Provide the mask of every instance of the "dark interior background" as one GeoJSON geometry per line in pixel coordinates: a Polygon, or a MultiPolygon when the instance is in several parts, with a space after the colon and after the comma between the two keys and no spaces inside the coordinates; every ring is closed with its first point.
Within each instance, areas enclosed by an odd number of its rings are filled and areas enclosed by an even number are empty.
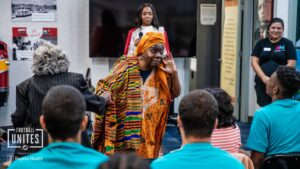
{"type": "Polygon", "coordinates": [[[127,35],[129,29],[135,27],[135,21],[137,9],[142,3],[149,2],[153,4],[156,10],[161,26],[164,26],[168,36],[170,45],[170,49],[174,57],[190,57],[195,56],[196,36],[197,0],[153,0],[149,1],[137,0],[90,0],[90,57],[118,57],[123,54],[124,47],[127,35]]]}

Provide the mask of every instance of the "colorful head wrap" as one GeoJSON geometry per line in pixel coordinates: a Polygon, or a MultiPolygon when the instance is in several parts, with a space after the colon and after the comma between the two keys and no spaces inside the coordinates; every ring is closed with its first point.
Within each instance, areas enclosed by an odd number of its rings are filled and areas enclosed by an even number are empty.
{"type": "Polygon", "coordinates": [[[149,48],[156,44],[160,43],[165,44],[164,35],[162,33],[156,32],[148,32],[144,35],[143,35],[135,50],[135,54],[138,55],[143,53],[149,48]]]}

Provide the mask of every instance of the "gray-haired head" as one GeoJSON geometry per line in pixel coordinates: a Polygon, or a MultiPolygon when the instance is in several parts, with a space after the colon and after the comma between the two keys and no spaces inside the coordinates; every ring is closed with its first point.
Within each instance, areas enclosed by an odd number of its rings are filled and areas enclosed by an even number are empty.
{"type": "Polygon", "coordinates": [[[32,70],[35,75],[51,75],[60,73],[65,72],[67,72],[70,64],[69,60],[63,51],[58,47],[48,42],[43,42],[42,45],[37,48],[34,53],[33,57],[33,61],[32,70]]]}

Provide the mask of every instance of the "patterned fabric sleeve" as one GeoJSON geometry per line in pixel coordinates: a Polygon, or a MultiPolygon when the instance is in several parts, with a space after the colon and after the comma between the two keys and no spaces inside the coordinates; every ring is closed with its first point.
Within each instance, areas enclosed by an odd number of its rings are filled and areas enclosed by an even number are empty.
{"type": "MultiPolygon", "coordinates": [[[[113,69],[106,78],[99,80],[98,84],[97,85],[95,93],[99,96],[104,92],[107,91],[111,93],[113,104],[110,105],[107,109],[106,114],[102,115],[95,115],[94,130],[93,134],[92,143],[94,149],[98,149],[99,151],[104,152],[104,147],[100,146],[102,145],[101,140],[103,140],[105,129],[105,123],[114,122],[116,118],[112,117],[116,114],[116,101],[115,94],[122,78],[125,74],[122,70],[126,70],[125,67],[127,67],[126,61],[126,57],[125,56],[121,56],[116,62],[113,67],[113,69]]],[[[111,137],[116,137],[112,135],[111,137]]]]}

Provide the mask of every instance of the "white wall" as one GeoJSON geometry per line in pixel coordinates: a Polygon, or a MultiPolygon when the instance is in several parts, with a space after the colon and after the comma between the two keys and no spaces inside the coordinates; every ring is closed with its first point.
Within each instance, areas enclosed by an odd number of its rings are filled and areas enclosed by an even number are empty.
{"type": "MultiPolygon", "coordinates": [[[[274,0],[274,14],[273,12],[274,17],[278,17],[282,19],[283,19],[285,27],[284,30],[285,28],[284,34],[283,36],[287,37],[289,28],[288,17],[289,17],[288,13],[289,15],[289,5],[290,1],[293,1],[291,0],[274,0]]],[[[295,14],[296,16],[296,13],[295,14]]]]}
{"type": "Polygon", "coordinates": [[[108,71],[107,59],[89,59],[89,0],[57,0],[57,22],[11,22],[11,0],[0,0],[0,35],[0,39],[8,44],[10,61],[11,64],[9,70],[9,92],[8,105],[4,107],[0,108],[0,126],[10,125],[10,114],[14,112],[15,108],[15,86],[32,75],[31,70],[31,61],[12,61],[12,27],[28,26],[47,27],[57,27],[58,31],[58,44],[67,54],[71,60],[70,72],[71,71],[85,74],[86,70],[89,66],[92,68],[93,78],[98,79],[105,76],[108,71]]]}

